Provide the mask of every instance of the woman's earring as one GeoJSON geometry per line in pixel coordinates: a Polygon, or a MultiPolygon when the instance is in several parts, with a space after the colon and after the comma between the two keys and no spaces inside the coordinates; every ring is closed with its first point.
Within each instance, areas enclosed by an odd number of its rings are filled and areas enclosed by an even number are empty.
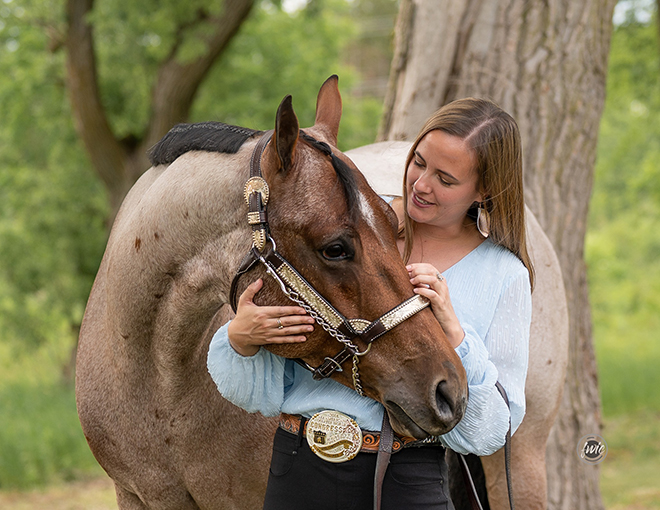
{"type": "Polygon", "coordinates": [[[480,233],[484,238],[488,238],[490,233],[490,215],[486,209],[483,203],[480,203],[477,210],[477,215],[476,224],[477,228],[480,233]]]}

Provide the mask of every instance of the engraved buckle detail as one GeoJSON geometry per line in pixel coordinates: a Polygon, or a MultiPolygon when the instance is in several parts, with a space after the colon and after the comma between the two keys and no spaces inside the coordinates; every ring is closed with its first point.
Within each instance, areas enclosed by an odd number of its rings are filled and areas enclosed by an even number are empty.
{"type": "Polygon", "coordinates": [[[307,423],[306,436],[310,448],[317,456],[326,461],[334,463],[341,463],[353,459],[359,452],[362,446],[362,431],[355,421],[345,414],[331,410],[326,410],[315,414],[307,423]]]}

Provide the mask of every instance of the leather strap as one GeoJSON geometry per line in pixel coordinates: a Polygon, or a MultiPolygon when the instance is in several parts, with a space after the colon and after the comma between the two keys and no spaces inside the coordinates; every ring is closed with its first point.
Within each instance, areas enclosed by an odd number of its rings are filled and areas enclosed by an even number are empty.
{"type": "Polygon", "coordinates": [[[479,501],[477,491],[471,476],[467,462],[464,455],[456,453],[461,470],[462,477],[466,488],[468,497],[472,510],[483,510],[483,508],[479,501]]]}
{"type": "MultiPolygon", "coordinates": [[[[456,453],[465,485],[468,490],[468,497],[473,510],[483,510],[478,498],[478,495],[475,487],[465,458],[462,454],[456,453]]],[[[504,448],[505,454],[505,468],[509,501],[510,510],[515,510],[513,498],[511,472],[511,418],[509,412],[509,424],[506,436],[504,448]]],[[[498,380],[495,385],[505,402],[510,412],[510,404],[506,392],[501,384],[498,380]]]]}
{"type": "Polygon", "coordinates": [[[382,490],[383,483],[386,471],[390,461],[394,436],[393,430],[390,423],[387,411],[384,411],[383,421],[381,429],[380,440],[376,463],[374,483],[374,510],[380,510],[381,506],[382,490]]]}
{"type": "Polygon", "coordinates": [[[266,145],[270,140],[273,134],[274,130],[268,130],[270,131],[265,131],[255,147],[252,154],[250,164],[250,177],[254,177],[261,176],[260,162],[266,145]]]}
{"type": "MultiPolygon", "coordinates": [[[[505,467],[507,482],[508,493],[510,510],[515,510],[514,505],[512,486],[511,467],[511,416],[509,412],[509,425],[505,442],[505,467]]],[[[497,381],[496,386],[510,411],[510,404],[506,392],[501,384],[497,381]]]]}
{"type": "Polygon", "coordinates": [[[237,303],[238,299],[237,294],[237,286],[240,276],[250,271],[259,260],[258,253],[253,247],[246,255],[242,261],[231,283],[229,301],[233,311],[236,313],[237,309],[237,303]]]}
{"type": "MultiPolygon", "coordinates": [[[[385,437],[390,446],[382,446],[382,431],[378,432],[362,430],[363,438],[360,453],[377,454],[383,448],[388,448],[392,454],[396,453],[405,448],[411,446],[415,446],[419,444],[419,440],[408,436],[401,436],[393,432],[391,438],[385,437]]],[[[280,413],[279,427],[284,430],[297,436],[303,427],[303,432],[306,436],[307,419],[298,415],[292,415],[285,413],[280,413]]]]}

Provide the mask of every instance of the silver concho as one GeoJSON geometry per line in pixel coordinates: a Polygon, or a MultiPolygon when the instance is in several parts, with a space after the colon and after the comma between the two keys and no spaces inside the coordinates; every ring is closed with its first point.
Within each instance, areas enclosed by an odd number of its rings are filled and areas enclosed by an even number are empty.
{"type": "Polygon", "coordinates": [[[306,437],[311,450],[323,460],[334,463],[341,463],[353,459],[360,451],[362,444],[362,432],[356,422],[348,416],[336,411],[326,410],[315,414],[307,423],[306,437]]]}

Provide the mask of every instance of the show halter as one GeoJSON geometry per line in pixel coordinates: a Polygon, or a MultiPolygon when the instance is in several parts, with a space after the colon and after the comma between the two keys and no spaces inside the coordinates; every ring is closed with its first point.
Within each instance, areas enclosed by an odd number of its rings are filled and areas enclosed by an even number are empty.
{"type": "MultiPolygon", "coordinates": [[[[243,260],[232,281],[230,292],[230,303],[235,313],[237,306],[237,284],[239,278],[260,263],[264,265],[268,274],[273,277],[287,297],[300,306],[329,334],[343,345],[343,349],[333,357],[327,357],[320,366],[314,367],[301,359],[294,360],[313,373],[313,378],[317,380],[329,377],[336,371],[343,371],[342,364],[352,357],[353,364],[352,371],[353,386],[358,394],[364,395],[360,380],[358,367],[359,359],[370,351],[372,343],[378,338],[423,309],[429,306],[429,300],[419,295],[413,296],[372,322],[364,319],[348,319],[335,308],[277,251],[276,243],[270,234],[267,213],[267,205],[270,193],[267,182],[263,178],[261,170],[261,159],[266,146],[271,139],[273,131],[264,132],[253,151],[250,164],[250,176],[245,185],[244,196],[249,209],[247,217],[252,229],[253,245],[243,260]],[[367,346],[362,352],[353,340],[358,339],[367,346]]],[[[301,138],[331,158],[336,169],[336,157],[328,145],[315,139],[301,131],[301,138]]]]}

